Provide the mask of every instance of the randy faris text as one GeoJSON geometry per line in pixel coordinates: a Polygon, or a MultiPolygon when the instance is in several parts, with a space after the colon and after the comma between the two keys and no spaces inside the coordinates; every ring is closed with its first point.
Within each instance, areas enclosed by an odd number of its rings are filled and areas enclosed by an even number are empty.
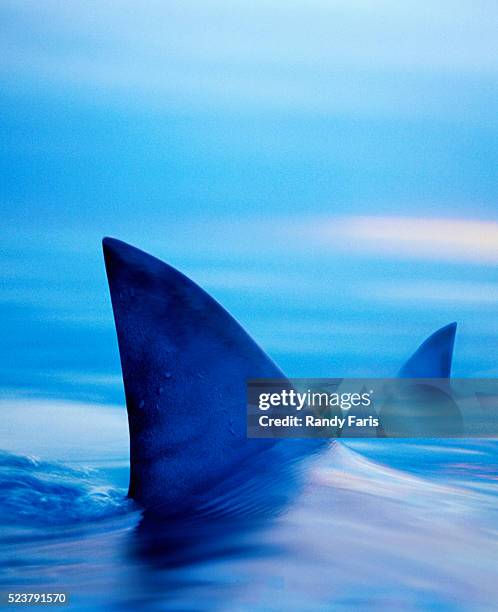
{"type": "Polygon", "coordinates": [[[261,415],[258,420],[260,427],[314,427],[323,428],[328,427],[337,429],[341,429],[346,426],[351,427],[370,427],[377,428],[379,425],[379,419],[371,416],[367,417],[359,417],[352,415],[345,417],[341,417],[335,416],[328,418],[309,415],[303,417],[291,416],[287,416],[279,418],[271,417],[267,415],[261,415]]]}

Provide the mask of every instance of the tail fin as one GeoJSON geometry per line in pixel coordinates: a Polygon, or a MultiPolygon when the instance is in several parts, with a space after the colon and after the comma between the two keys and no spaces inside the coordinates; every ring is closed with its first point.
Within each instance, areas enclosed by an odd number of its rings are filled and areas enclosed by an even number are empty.
{"type": "Polygon", "coordinates": [[[454,322],[438,330],[425,340],[399,371],[398,376],[402,378],[446,378],[450,377],[455,336],[457,324],[454,322]]]}

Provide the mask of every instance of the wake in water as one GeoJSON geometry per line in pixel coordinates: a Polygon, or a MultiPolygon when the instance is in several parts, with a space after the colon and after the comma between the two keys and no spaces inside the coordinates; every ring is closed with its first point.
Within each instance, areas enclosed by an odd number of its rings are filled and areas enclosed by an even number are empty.
{"type": "MultiPolygon", "coordinates": [[[[249,512],[238,522],[209,516],[201,520],[145,520],[126,497],[126,491],[114,471],[108,469],[110,456],[90,465],[83,460],[61,463],[2,453],[0,457],[1,525],[4,533],[0,556],[1,588],[58,588],[71,593],[71,609],[92,610],[126,609],[165,610],[282,609],[308,611],[340,606],[360,608],[396,606],[411,609],[423,607],[491,609],[498,597],[495,575],[498,568],[497,443],[489,441],[438,441],[359,440],[337,443],[307,464],[296,496],[275,514],[257,518],[249,512]]],[[[106,414],[114,409],[102,406],[101,428],[113,423],[106,414]]],[[[271,495],[272,482],[266,483],[259,496],[271,495]]],[[[75,406],[67,405],[67,414],[74,418],[75,406]]]]}
{"type": "Polygon", "coordinates": [[[44,461],[36,458],[16,455],[0,451],[0,525],[12,527],[45,526],[58,526],[91,521],[109,517],[127,511],[131,504],[125,497],[125,491],[99,480],[96,469],[80,467],[70,467],[61,463],[44,461]]]}

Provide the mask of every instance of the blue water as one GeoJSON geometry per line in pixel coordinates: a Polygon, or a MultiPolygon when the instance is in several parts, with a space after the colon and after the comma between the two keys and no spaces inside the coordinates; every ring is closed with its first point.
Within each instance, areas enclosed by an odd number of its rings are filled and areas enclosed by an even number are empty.
{"type": "Polygon", "coordinates": [[[497,376],[498,232],[496,167],[498,58],[495,2],[383,3],[326,2],[278,3],[185,2],[149,3],[138,11],[134,2],[88,4],[76,0],[70,4],[3,2],[0,8],[0,216],[0,321],[0,540],[1,589],[67,589],[77,610],[222,610],[421,609],[496,609],[498,594],[497,448],[495,441],[339,442],[303,468],[303,487],[288,506],[265,522],[144,525],[139,510],[125,499],[128,475],[128,439],[118,353],[100,247],[102,235],[112,235],[135,244],[179,268],[208,290],[237,318],[290,377],[391,376],[431,331],[458,320],[453,374],[457,376],[497,376]]]}
{"type": "Polygon", "coordinates": [[[491,441],[362,441],[336,442],[303,466],[303,484],[293,500],[270,516],[238,519],[145,522],[139,509],[125,497],[128,470],[125,409],[58,401],[52,408],[45,401],[29,400],[3,400],[2,410],[7,420],[18,422],[17,435],[2,438],[7,450],[0,455],[1,588],[11,590],[63,590],[70,593],[72,609],[91,610],[133,609],[156,610],[319,610],[340,607],[347,609],[492,609],[498,595],[495,577],[498,566],[498,443],[491,441]],[[33,450],[47,459],[20,454],[31,436],[33,450]],[[89,424],[81,439],[70,437],[83,419],[89,424]],[[56,431],[48,427],[56,417],[56,431]]]}
{"type": "Polygon", "coordinates": [[[102,233],[113,233],[155,253],[193,277],[226,306],[290,376],[391,376],[425,337],[448,321],[459,321],[453,374],[460,376],[496,376],[496,267],[487,261],[415,256],[341,248],[296,239],[296,230],[310,222],[308,217],[291,222],[270,216],[218,218],[147,211],[142,226],[127,211],[113,220],[69,221],[40,233],[21,225],[15,234],[6,233],[0,260],[5,281],[1,289],[2,343],[0,449],[0,589],[67,590],[75,610],[271,610],[384,609],[492,610],[498,597],[497,443],[488,441],[438,442],[361,441],[337,443],[304,468],[302,488],[289,505],[265,520],[248,518],[243,524],[226,522],[143,524],[140,510],[125,499],[128,475],[128,434],[115,335],[99,244],[102,233]]]}

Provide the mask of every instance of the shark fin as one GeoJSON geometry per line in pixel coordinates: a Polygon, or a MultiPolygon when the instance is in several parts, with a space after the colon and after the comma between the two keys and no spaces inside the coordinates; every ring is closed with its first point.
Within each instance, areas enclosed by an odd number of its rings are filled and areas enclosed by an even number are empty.
{"type": "Polygon", "coordinates": [[[180,513],[199,506],[224,479],[231,479],[247,458],[272,447],[276,440],[246,439],[246,380],[250,378],[285,378],[280,370],[224,308],[192,281],[169,265],[119,240],[106,237],[102,242],[118,339],[130,431],[130,477],[129,496],[146,508],[162,507],[171,513],[180,513]]]}
{"type": "Polygon", "coordinates": [[[450,377],[451,372],[453,349],[457,324],[454,322],[438,330],[425,340],[399,371],[398,376],[401,378],[446,378],[450,377]]]}

